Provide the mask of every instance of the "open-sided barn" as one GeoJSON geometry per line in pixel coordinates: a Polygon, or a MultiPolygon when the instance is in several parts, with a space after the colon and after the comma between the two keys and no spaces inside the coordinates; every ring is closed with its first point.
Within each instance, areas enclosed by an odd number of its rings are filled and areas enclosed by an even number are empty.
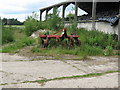
{"type": "MultiPolygon", "coordinates": [[[[105,0],[104,1],[104,2],[99,0],[95,1],[97,0],[67,0],[69,1],[59,3],[48,7],[42,8],[40,10],[40,20],[42,20],[42,14],[45,10],[46,12],[46,18],[45,18],[47,21],[47,15],[49,11],[50,10],[55,7],[58,8],[61,6],[63,6],[62,13],[62,18],[65,20],[66,20],[65,17],[65,10],[67,6],[71,4],[71,3],[75,5],[75,16],[74,18],[78,25],[78,28],[85,28],[89,30],[96,30],[94,29],[98,30],[108,33],[118,34],[119,36],[120,26],[119,22],[120,14],[120,1],[118,0],[114,0],[114,2],[108,2],[108,0],[106,0],[106,3],[105,0]],[[80,17],[76,15],[78,15],[78,8],[82,9],[83,10],[89,14],[81,16],[80,17]]],[[[65,26],[68,25],[69,25],[69,21],[65,21],[65,22],[65,26]]],[[[120,41],[120,38],[119,39],[120,41]]]]}

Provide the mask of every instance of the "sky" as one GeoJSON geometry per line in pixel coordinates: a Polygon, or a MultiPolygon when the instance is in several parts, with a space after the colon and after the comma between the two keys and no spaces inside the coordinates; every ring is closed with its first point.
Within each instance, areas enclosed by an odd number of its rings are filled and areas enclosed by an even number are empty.
{"type": "MultiPolygon", "coordinates": [[[[39,15],[39,9],[42,8],[53,5],[57,3],[59,3],[64,1],[66,0],[0,0],[0,17],[5,18],[13,18],[17,19],[22,22],[22,21],[26,21],[24,20],[28,17],[27,16],[31,15],[33,11],[39,15]]],[[[65,16],[71,12],[72,13],[74,13],[74,10],[73,12],[72,7],[74,7],[74,5],[70,4],[72,5],[69,5],[66,9],[65,16]]],[[[79,9],[78,10],[78,15],[85,14],[85,12],[83,10],[79,9]]],[[[61,7],[58,9],[60,13],[59,17],[60,15],[61,17],[62,11],[62,7],[61,7]]],[[[42,16],[43,18],[42,17],[43,21],[45,17],[45,12],[43,12],[42,16]]],[[[52,10],[50,10],[49,13],[52,13],[52,10]]]]}

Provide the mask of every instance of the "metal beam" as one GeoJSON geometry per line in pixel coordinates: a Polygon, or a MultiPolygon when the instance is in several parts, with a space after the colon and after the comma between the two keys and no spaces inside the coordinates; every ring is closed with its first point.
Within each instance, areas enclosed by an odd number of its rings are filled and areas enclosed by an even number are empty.
{"type": "Polygon", "coordinates": [[[45,10],[49,8],[57,7],[58,5],[58,7],[62,5],[67,4],[74,2],[74,0],[69,0],[71,1],[65,2],[67,1],[56,4],[43,8],[39,9],[41,10],[45,10]]]}
{"type": "Polygon", "coordinates": [[[66,7],[71,3],[66,3],[68,4],[63,4],[62,15],[63,20],[65,17],[65,11],[66,7]]]}
{"type": "Polygon", "coordinates": [[[92,30],[96,30],[95,24],[96,14],[96,6],[97,2],[94,0],[93,0],[92,11],[92,30]]]}

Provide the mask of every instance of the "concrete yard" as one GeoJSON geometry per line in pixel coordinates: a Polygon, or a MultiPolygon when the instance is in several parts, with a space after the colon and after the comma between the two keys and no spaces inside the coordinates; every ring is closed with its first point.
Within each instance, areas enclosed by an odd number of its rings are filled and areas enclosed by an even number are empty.
{"type": "MultiPolygon", "coordinates": [[[[0,67],[0,72],[2,80],[0,86],[2,88],[118,88],[118,72],[110,73],[99,76],[89,77],[78,78],[74,78],[58,80],[52,80],[47,82],[41,83],[34,82],[30,82],[22,83],[26,81],[44,80],[62,77],[65,77],[79,75],[85,75],[91,73],[101,73],[109,71],[117,71],[118,69],[118,58],[117,56],[103,57],[98,56],[94,56],[88,57],[91,59],[85,60],[63,60],[65,59],[59,60],[61,59],[57,60],[47,59],[46,61],[45,57],[42,61],[42,58],[37,58],[36,60],[35,56],[33,61],[31,58],[32,56],[30,57],[17,54],[0,53],[1,56],[2,54],[2,67],[0,67]]],[[[44,56],[47,57],[49,56],[44,56]]]]}

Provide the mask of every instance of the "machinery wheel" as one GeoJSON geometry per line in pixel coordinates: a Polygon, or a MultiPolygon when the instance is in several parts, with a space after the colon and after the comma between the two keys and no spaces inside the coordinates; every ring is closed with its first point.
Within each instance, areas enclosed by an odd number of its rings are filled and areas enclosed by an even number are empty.
{"type": "Polygon", "coordinates": [[[76,39],[75,40],[75,44],[78,46],[82,45],[81,44],[81,42],[78,38],[76,39]]]}
{"type": "Polygon", "coordinates": [[[44,48],[48,47],[48,39],[42,39],[42,47],[44,48]]]}
{"type": "Polygon", "coordinates": [[[47,47],[48,47],[48,40],[46,39],[44,39],[44,48],[47,47]]]}
{"type": "Polygon", "coordinates": [[[68,45],[71,49],[74,45],[74,41],[73,37],[70,37],[68,40],[68,45]]]}

